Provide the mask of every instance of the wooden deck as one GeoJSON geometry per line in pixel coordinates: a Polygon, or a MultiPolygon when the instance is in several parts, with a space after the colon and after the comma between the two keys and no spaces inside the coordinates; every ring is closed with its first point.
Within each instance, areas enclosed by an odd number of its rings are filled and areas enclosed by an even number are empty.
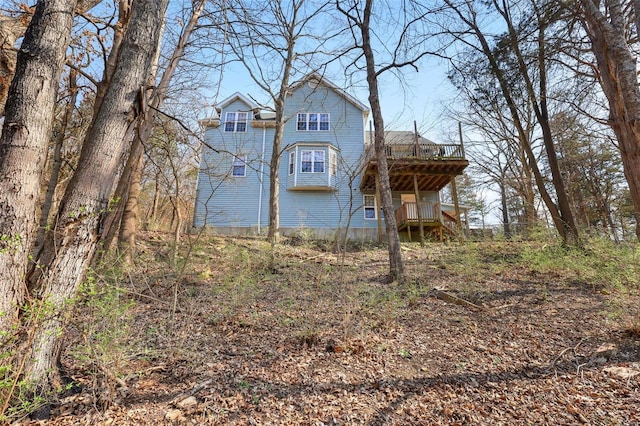
{"type": "MultiPolygon", "coordinates": [[[[469,164],[465,157],[463,145],[455,144],[394,144],[386,146],[389,177],[392,191],[411,191],[415,190],[414,175],[417,179],[419,191],[438,191],[448,184],[452,176],[461,175],[463,171],[469,164]]],[[[366,158],[366,163],[360,187],[361,191],[374,191],[376,178],[378,171],[378,164],[373,147],[371,144],[367,149],[366,158]]]]}

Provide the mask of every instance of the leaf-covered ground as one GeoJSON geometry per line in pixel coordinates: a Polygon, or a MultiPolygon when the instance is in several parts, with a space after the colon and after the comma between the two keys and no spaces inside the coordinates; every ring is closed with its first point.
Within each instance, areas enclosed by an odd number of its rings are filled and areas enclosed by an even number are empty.
{"type": "Polygon", "coordinates": [[[637,334],[637,286],[631,290],[585,279],[560,267],[542,270],[527,263],[522,251],[535,251],[535,243],[508,243],[404,245],[403,250],[409,281],[405,284],[386,282],[386,250],[377,248],[353,248],[342,257],[310,241],[287,241],[272,252],[262,240],[200,237],[178,255],[176,267],[164,237],[149,234],[141,244],[136,267],[129,273],[102,268],[95,277],[96,291],[74,312],[75,321],[69,329],[63,363],[69,377],[81,385],[71,387],[53,411],[48,424],[174,424],[431,425],[474,425],[557,424],[622,425],[640,424],[640,341],[637,334]]]}

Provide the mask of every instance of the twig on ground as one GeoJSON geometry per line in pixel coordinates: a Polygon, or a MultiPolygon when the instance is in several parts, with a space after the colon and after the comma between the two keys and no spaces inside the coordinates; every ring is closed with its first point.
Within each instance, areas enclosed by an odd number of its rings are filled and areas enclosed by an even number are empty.
{"type": "Polygon", "coordinates": [[[190,390],[181,393],[177,396],[171,400],[170,404],[176,404],[181,401],[188,397],[192,396],[196,394],[210,385],[213,381],[213,379],[209,379],[199,384],[190,390]]]}
{"type": "MultiPolygon", "coordinates": [[[[559,355],[555,357],[552,363],[551,368],[553,368],[557,375],[557,370],[556,366],[558,361],[570,350],[573,350],[574,356],[576,359],[580,356],[577,353],[578,348],[582,343],[584,339],[582,339],[573,347],[569,347],[562,350],[559,355]]],[[[581,364],[577,363],[578,367],[577,366],[577,371],[579,374],[580,368],[585,364],[581,364]]]]}

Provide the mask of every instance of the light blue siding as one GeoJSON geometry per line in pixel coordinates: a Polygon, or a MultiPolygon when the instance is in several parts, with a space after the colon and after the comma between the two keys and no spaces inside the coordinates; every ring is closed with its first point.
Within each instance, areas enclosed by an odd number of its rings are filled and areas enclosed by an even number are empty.
{"type": "Polygon", "coordinates": [[[246,132],[224,132],[226,112],[247,111],[250,106],[238,100],[226,106],[220,115],[221,121],[219,127],[211,127],[206,130],[204,136],[206,143],[202,150],[197,189],[198,193],[194,217],[194,226],[257,228],[259,223],[264,227],[265,198],[268,202],[269,185],[267,164],[271,153],[262,151],[263,139],[268,147],[273,139],[273,128],[254,127],[247,123],[246,132]],[[231,176],[234,155],[246,156],[246,176],[242,177],[231,176]],[[262,217],[258,220],[258,211],[262,217]],[[262,197],[262,205],[258,204],[262,197]]]}
{"type": "MultiPolygon", "coordinates": [[[[337,162],[337,174],[331,177],[330,184],[338,189],[334,192],[300,191],[282,191],[280,224],[284,228],[336,229],[346,227],[350,212],[352,216],[351,227],[357,228],[378,226],[364,221],[361,214],[362,196],[359,190],[360,178],[358,173],[364,150],[364,112],[339,93],[323,85],[312,87],[308,84],[303,84],[286,100],[285,115],[291,118],[285,126],[285,137],[290,144],[301,143],[309,146],[299,146],[296,155],[296,171],[295,178],[298,186],[319,184],[319,180],[328,180],[330,165],[328,149],[326,149],[326,174],[300,173],[301,150],[311,149],[312,143],[329,144],[336,148],[337,162]],[[329,113],[330,124],[328,131],[297,131],[297,113],[329,113]],[[352,180],[351,191],[347,183],[352,180]]],[[[288,156],[280,172],[288,174],[288,156]]]]}
{"type": "MultiPolygon", "coordinates": [[[[349,227],[357,232],[367,230],[374,234],[379,221],[364,218],[363,195],[359,190],[361,169],[364,155],[365,111],[338,91],[322,84],[314,86],[305,83],[297,87],[287,99],[285,110],[286,121],[282,144],[284,149],[280,162],[280,226],[283,231],[312,230],[328,236],[338,228],[349,227]],[[297,131],[297,113],[329,114],[329,130],[297,131]],[[301,168],[302,150],[323,151],[325,161],[323,173],[304,173],[301,168]],[[289,175],[289,152],[295,152],[295,171],[289,175]],[[332,173],[330,151],[336,156],[336,172],[332,173]]],[[[245,132],[224,132],[226,112],[247,111],[252,107],[237,97],[224,102],[219,126],[207,128],[204,136],[208,146],[203,147],[194,222],[195,226],[211,226],[220,232],[235,233],[266,232],[269,220],[269,171],[274,133],[273,121],[251,121],[252,112],[245,132]],[[231,176],[234,155],[246,156],[246,177],[231,176]]],[[[420,194],[425,201],[437,202],[439,194],[431,192],[420,194]]],[[[393,193],[394,207],[400,207],[400,193],[393,193]]]]}

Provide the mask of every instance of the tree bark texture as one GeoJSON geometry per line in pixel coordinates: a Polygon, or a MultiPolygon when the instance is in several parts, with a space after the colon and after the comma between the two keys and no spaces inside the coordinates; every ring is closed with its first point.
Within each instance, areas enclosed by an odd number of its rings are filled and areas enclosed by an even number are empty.
{"type": "Polygon", "coordinates": [[[6,331],[15,321],[19,306],[23,303],[26,295],[25,277],[29,261],[28,257],[36,233],[40,195],[40,186],[53,119],[55,101],[60,75],[66,56],[66,50],[70,37],[76,0],[41,0],[38,4],[18,54],[16,72],[8,94],[5,119],[0,140],[0,331],[6,331]]]}
{"type": "Polygon", "coordinates": [[[0,116],[4,115],[4,107],[11,82],[14,76],[17,59],[17,55],[14,46],[18,38],[22,36],[28,26],[30,18],[24,15],[16,17],[4,16],[0,16],[0,116]]]}
{"type": "Polygon", "coordinates": [[[404,267],[402,259],[400,242],[396,222],[388,171],[384,133],[384,124],[380,102],[374,52],[371,43],[369,26],[373,4],[373,0],[366,0],[361,27],[362,43],[362,49],[366,60],[367,80],[369,91],[369,102],[371,107],[374,126],[374,147],[377,158],[381,200],[385,219],[390,269],[390,278],[400,281],[404,279],[404,267]]]}
{"type": "MultiPolygon", "coordinates": [[[[111,227],[104,227],[109,233],[105,241],[105,246],[110,247],[118,222],[120,223],[120,231],[118,239],[119,245],[125,252],[125,262],[131,263],[135,254],[135,243],[139,213],[139,205],[138,201],[144,165],[143,156],[145,146],[154,128],[157,111],[162,105],[166,98],[170,83],[180,61],[183,57],[188,43],[196,27],[205,5],[205,0],[199,0],[194,3],[189,21],[183,30],[171,56],[168,66],[164,71],[158,85],[152,90],[147,103],[148,107],[143,111],[144,119],[139,123],[136,137],[130,150],[129,158],[125,170],[119,180],[116,196],[120,196],[120,202],[125,206],[120,215],[116,214],[115,220],[111,220],[111,227]]],[[[148,79],[150,86],[154,84],[160,51],[159,45],[152,63],[154,70],[148,79]]]]}
{"type": "MultiPolygon", "coordinates": [[[[621,2],[617,0],[608,0],[604,2],[609,13],[609,19],[603,15],[597,4],[590,0],[580,0],[584,13],[584,22],[598,66],[600,83],[609,103],[609,123],[616,136],[622,159],[624,174],[628,184],[637,219],[640,219],[640,90],[638,86],[636,59],[625,39],[625,17],[621,2]]],[[[640,240],[640,220],[636,227],[636,236],[640,240]]]]}
{"type": "Polygon", "coordinates": [[[135,256],[135,245],[137,229],[138,210],[138,205],[144,162],[144,157],[141,152],[132,154],[132,168],[129,186],[124,207],[118,240],[120,248],[124,251],[124,262],[131,265],[135,256]]]}
{"type": "Polygon", "coordinates": [[[26,368],[29,378],[47,388],[57,371],[54,363],[59,346],[60,332],[64,307],[75,294],[85,275],[96,248],[100,230],[101,220],[107,208],[121,155],[126,145],[125,135],[131,123],[136,117],[136,103],[140,102],[143,86],[150,70],[153,56],[159,39],[168,0],[135,0],[132,7],[131,24],[127,28],[118,56],[117,65],[107,91],[83,144],[78,167],[63,196],[55,227],[45,246],[42,256],[39,260],[46,272],[37,283],[41,299],[53,306],[55,311],[36,333],[30,361],[26,368]]]}
{"type": "Polygon", "coordinates": [[[269,208],[269,224],[267,237],[268,241],[273,244],[277,243],[280,235],[279,226],[279,195],[280,187],[279,172],[284,126],[284,99],[278,99],[275,104],[276,114],[276,125],[274,133],[274,138],[272,146],[272,153],[270,163],[270,185],[269,208]]]}
{"type": "Polygon", "coordinates": [[[135,168],[144,154],[144,148],[139,137],[135,135],[123,170],[119,178],[117,186],[112,198],[115,201],[108,211],[104,221],[103,231],[101,235],[101,240],[102,248],[107,252],[113,249],[119,230],[121,230],[124,213],[128,199],[130,186],[132,182],[132,177],[135,172],[135,168]]]}

